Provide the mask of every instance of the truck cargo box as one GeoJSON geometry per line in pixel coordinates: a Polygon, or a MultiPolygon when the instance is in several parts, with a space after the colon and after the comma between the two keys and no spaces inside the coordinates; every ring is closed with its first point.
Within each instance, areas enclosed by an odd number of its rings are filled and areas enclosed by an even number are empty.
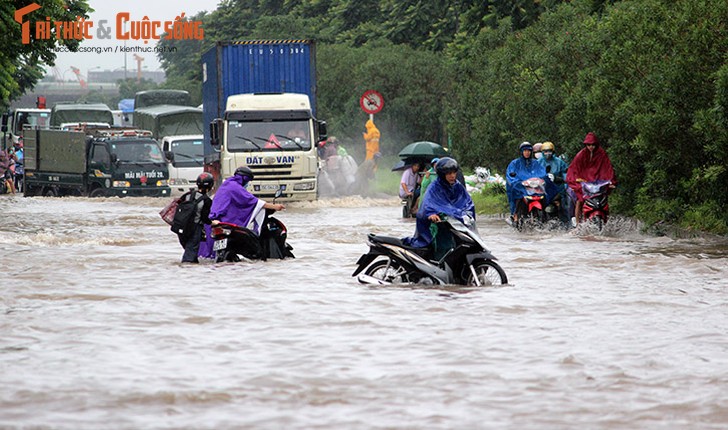
{"type": "Polygon", "coordinates": [[[24,139],[24,160],[26,172],[31,171],[45,171],[61,173],[77,173],[82,174],[86,172],[86,135],[82,132],[76,132],[56,130],[27,130],[24,139]],[[41,144],[37,145],[39,140],[41,144]]]}

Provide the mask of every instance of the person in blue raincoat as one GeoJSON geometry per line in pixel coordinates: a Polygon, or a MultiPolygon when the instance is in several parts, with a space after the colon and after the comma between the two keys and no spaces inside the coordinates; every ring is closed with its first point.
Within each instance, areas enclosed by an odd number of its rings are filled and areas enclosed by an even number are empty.
{"type": "Polygon", "coordinates": [[[442,215],[453,217],[464,223],[466,216],[475,220],[475,206],[464,185],[456,179],[459,168],[457,161],[449,157],[439,158],[436,166],[437,178],[429,185],[427,189],[416,216],[416,229],[413,237],[403,239],[404,243],[409,246],[420,248],[429,246],[434,240],[438,242],[435,247],[435,256],[442,254],[446,251],[448,239],[433,236],[433,231],[437,233],[436,223],[440,222],[442,215]]]}
{"type": "Polygon", "coordinates": [[[555,145],[548,141],[543,143],[542,148],[543,157],[537,160],[544,167],[549,178],[553,181],[558,193],[559,199],[559,206],[560,212],[559,216],[562,220],[566,220],[568,199],[566,193],[566,179],[568,167],[568,163],[555,154],[555,145]]]}
{"type": "Polygon", "coordinates": [[[526,193],[525,187],[522,185],[522,181],[535,177],[544,179],[546,183],[545,188],[547,206],[556,195],[557,191],[553,183],[548,177],[544,166],[537,161],[533,156],[533,146],[528,142],[524,142],[519,145],[520,156],[512,161],[509,165],[506,172],[506,188],[512,219],[516,212],[518,203],[522,200],[526,193]]]}

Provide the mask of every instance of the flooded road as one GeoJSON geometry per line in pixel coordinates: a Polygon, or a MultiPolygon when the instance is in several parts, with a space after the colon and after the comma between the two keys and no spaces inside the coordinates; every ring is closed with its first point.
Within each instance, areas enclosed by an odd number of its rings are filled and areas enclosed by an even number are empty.
{"type": "Polygon", "coordinates": [[[728,243],[721,239],[675,239],[646,236],[628,222],[615,219],[603,236],[584,231],[516,233],[500,219],[479,219],[479,231],[508,275],[510,285],[478,289],[405,286],[371,287],[358,284],[350,275],[360,254],[367,251],[365,236],[369,232],[403,237],[413,233],[414,222],[400,219],[398,201],[349,199],[293,204],[278,217],[287,224],[296,260],[180,266],[182,248],[157,214],[166,201],[140,198],[110,199],[2,197],[0,201],[0,255],[5,267],[0,307],[0,428],[107,429],[484,429],[726,429],[728,420],[728,243]]]}

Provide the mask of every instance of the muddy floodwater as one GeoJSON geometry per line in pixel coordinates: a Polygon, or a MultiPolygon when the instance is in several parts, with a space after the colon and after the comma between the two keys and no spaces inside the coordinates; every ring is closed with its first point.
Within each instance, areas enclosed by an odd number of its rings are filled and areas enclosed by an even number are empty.
{"type": "Polygon", "coordinates": [[[31,198],[1,196],[0,253],[5,273],[0,284],[0,429],[674,429],[727,429],[728,417],[728,243],[723,239],[654,237],[642,233],[633,223],[615,218],[602,233],[584,229],[568,232],[515,232],[501,218],[479,218],[478,229],[510,279],[507,286],[482,288],[360,285],[351,275],[358,257],[368,249],[365,242],[367,232],[403,237],[413,233],[414,221],[401,219],[398,199],[337,199],[291,205],[278,216],[287,225],[296,260],[180,266],[181,247],[157,213],[167,201],[149,198],[31,198]]]}

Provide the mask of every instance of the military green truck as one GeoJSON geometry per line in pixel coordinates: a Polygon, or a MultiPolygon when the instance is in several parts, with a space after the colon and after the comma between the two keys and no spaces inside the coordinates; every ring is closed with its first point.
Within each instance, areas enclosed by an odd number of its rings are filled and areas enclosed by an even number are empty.
{"type": "Polygon", "coordinates": [[[157,105],[155,106],[136,109],[134,113],[133,124],[135,128],[151,131],[154,138],[160,141],[165,137],[169,136],[190,135],[203,135],[203,113],[202,109],[190,106],[170,105],[157,105]]]}
{"type": "Polygon", "coordinates": [[[168,105],[191,106],[191,98],[189,92],[183,90],[161,89],[156,90],[151,90],[136,92],[134,100],[134,110],[160,105],[168,105]]]}
{"type": "Polygon", "coordinates": [[[64,102],[55,104],[51,110],[50,117],[50,127],[64,128],[68,129],[81,124],[86,124],[92,126],[103,126],[105,123],[109,127],[114,124],[113,114],[110,108],[106,105],[102,103],[67,103],[64,102]]]}
{"type": "Polygon", "coordinates": [[[148,131],[96,129],[85,132],[49,129],[26,130],[24,141],[25,149],[25,179],[24,196],[86,196],[93,197],[116,196],[170,196],[168,165],[160,147],[148,131]]]}

